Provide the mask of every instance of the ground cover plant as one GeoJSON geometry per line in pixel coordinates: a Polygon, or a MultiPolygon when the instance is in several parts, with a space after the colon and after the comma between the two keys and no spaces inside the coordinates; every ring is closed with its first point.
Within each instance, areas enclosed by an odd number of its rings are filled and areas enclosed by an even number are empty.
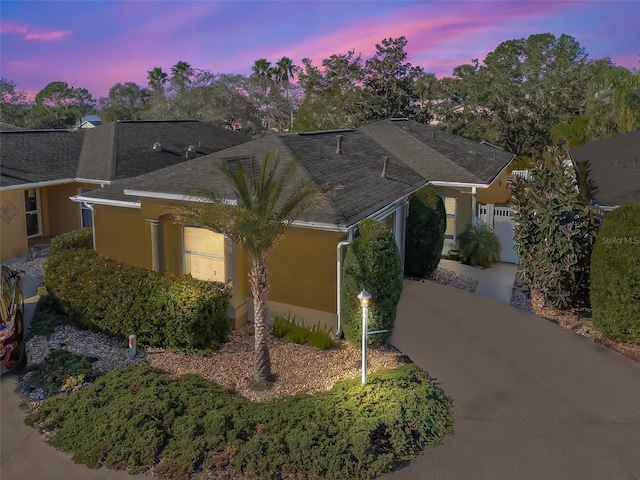
{"type": "Polygon", "coordinates": [[[308,343],[321,350],[326,350],[332,347],[333,341],[329,329],[322,329],[315,325],[311,327],[296,324],[295,315],[293,318],[290,314],[286,316],[282,315],[276,315],[274,319],[274,325],[272,331],[273,336],[279,338],[287,338],[291,343],[302,344],[308,343]]]}
{"type": "Polygon", "coordinates": [[[99,378],[92,384],[68,395],[48,400],[24,422],[53,433],[49,441],[55,446],[73,452],[73,459],[95,469],[100,466],[137,472],[152,470],[155,475],[172,479],[186,478],[192,472],[204,469],[224,474],[234,471],[250,477],[265,479],[283,478],[366,479],[390,470],[399,463],[413,458],[426,446],[436,446],[451,431],[453,419],[451,401],[430,382],[427,374],[414,365],[406,365],[396,369],[371,375],[368,384],[363,386],[358,380],[339,382],[332,390],[311,395],[298,395],[270,403],[253,403],[229,390],[191,374],[175,378],[156,373],[146,366],[138,366],[115,370],[99,378]]]}
{"type": "Polygon", "coordinates": [[[31,375],[26,376],[25,385],[28,388],[43,388],[46,397],[49,397],[59,392],[68,390],[81,385],[86,381],[92,380],[95,375],[92,368],[90,360],[65,350],[60,349],[50,352],[42,363],[29,367],[29,371],[31,375]]]}

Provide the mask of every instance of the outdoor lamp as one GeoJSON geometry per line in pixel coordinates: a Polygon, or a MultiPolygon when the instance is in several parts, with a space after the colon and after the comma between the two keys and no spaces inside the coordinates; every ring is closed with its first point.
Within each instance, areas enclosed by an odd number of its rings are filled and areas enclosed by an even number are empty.
{"type": "Polygon", "coordinates": [[[359,300],[362,307],[362,375],[361,382],[363,385],[367,382],[366,378],[367,362],[367,349],[368,327],[368,307],[370,302],[371,296],[366,290],[362,290],[357,297],[359,300]]]}

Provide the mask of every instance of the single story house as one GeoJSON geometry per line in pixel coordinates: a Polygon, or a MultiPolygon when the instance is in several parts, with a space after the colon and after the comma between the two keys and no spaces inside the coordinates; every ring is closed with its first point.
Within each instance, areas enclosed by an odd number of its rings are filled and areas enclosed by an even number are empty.
{"type": "Polygon", "coordinates": [[[0,130],[0,217],[1,261],[28,255],[33,245],[47,243],[50,238],[69,231],[92,225],[92,215],[89,205],[69,201],[72,196],[108,185],[114,181],[139,175],[197,158],[251,140],[250,136],[201,122],[200,121],[122,121],[101,125],[91,129],[65,130],[33,130],[17,129],[4,125],[0,130]]]}
{"type": "Polygon", "coordinates": [[[189,273],[199,278],[231,282],[233,293],[230,315],[239,326],[252,319],[252,300],[247,278],[248,265],[244,253],[223,236],[195,226],[175,224],[170,213],[177,204],[192,201],[191,189],[204,186],[236,200],[218,169],[228,162],[247,162],[251,156],[260,163],[267,154],[277,152],[282,162],[298,161],[297,174],[329,192],[316,207],[300,217],[271,252],[267,265],[272,275],[269,301],[271,312],[291,313],[308,325],[315,324],[339,330],[341,263],[360,221],[371,218],[384,222],[393,232],[402,255],[409,200],[417,190],[431,182],[441,191],[449,208],[448,232],[452,237],[474,219],[477,201],[506,200],[510,197],[506,184],[506,168],[514,156],[490,145],[471,141],[404,118],[381,121],[359,129],[271,135],[186,162],[139,176],[116,181],[102,189],[79,193],[73,200],[90,206],[93,217],[95,248],[100,255],[141,267],[178,274],[189,273]]]}
{"type": "Polygon", "coordinates": [[[590,162],[590,178],[598,186],[592,208],[606,212],[625,204],[640,203],[640,129],[592,142],[569,149],[569,155],[574,165],[580,162],[590,162]]]}

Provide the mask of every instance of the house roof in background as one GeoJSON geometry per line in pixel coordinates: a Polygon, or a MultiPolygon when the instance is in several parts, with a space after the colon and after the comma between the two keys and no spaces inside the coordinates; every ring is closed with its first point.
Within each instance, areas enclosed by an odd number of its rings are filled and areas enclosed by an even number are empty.
{"type": "Polygon", "coordinates": [[[618,206],[633,203],[640,203],[640,129],[586,144],[570,149],[569,153],[574,164],[578,162],[589,161],[591,168],[590,177],[598,187],[595,197],[595,204],[602,206],[618,206]]]}
{"type": "Polygon", "coordinates": [[[251,140],[249,135],[193,120],[176,120],[172,121],[122,121],[102,125],[92,129],[15,131],[1,133],[2,147],[1,188],[13,187],[67,179],[87,180],[97,183],[109,183],[114,180],[136,176],[183,162],[251,140]],[[159,143],[163,147],[154,151],[154,143],[159,143]],[[194,147],[192,152],[186,153],[190,145],[194,147]]]}
{"type": "Polygon", "coordinates": [[[17,131],[24,131],[28,129],[25,129],[25,128],[10,124],[2,122],[0,122],[0,132],[17,131]]]}
{"type": "Polygon", "coordinates": [[[402,159],[417,172],[430,182],[442,182],[489,185],[516,156],[490,144],[477,142],[442,130],[436,127],[405,119],[390,119],[381,121],[362,127],[362,130],[395,155],[402,159]]]}
{"type": "Polygon", "coordinates": [[[65,180],[72,180],[75,176],[85,131],[51,130],[23,130],[4,132],[0,133],[0,141],[2,148],[0,166],[0,187],[4,188],[53,182],[65,180]]]}

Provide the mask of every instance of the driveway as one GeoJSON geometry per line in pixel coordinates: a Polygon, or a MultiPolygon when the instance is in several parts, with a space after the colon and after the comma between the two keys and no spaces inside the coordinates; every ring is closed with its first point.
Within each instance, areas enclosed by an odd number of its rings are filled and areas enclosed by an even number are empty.
{"type": "Polygon", "coordinates": [[[412,465],[382,477],[389,480],[408,479],[640,479],[640,365],[606,348],[550,322],[488,298],[437,284],[406,281],[391,342],[429,372],[439,386],[453,399],[455,416],[454,435],[447,437],[441,447],[426,450],[412,465]]]}

